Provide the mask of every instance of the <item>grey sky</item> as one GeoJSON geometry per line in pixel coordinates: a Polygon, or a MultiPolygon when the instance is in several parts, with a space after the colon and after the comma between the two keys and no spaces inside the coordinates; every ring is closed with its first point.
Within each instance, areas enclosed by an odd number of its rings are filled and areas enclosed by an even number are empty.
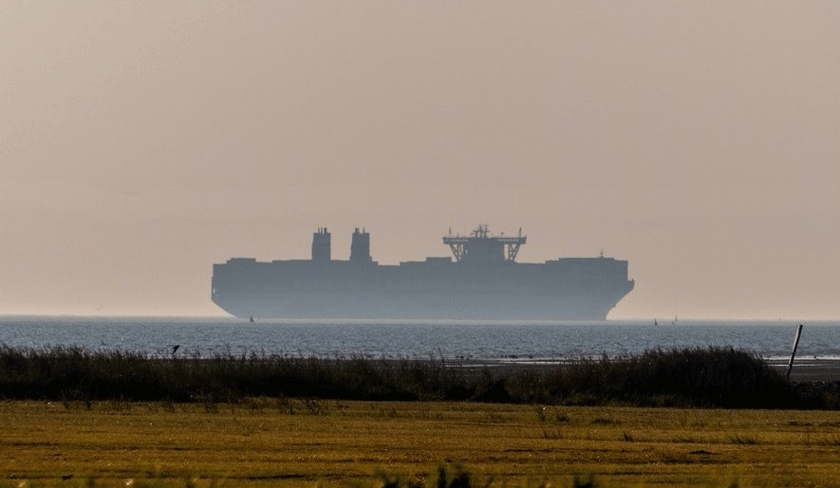
{"type": "Polygon", "coordinates": [[[235,256],[282,259],[308,257],[311,232],[323,225],[333,232],[333,257],[347,258],[351,228],[364,225],[371,233],[373,258],[386,264],[448,253],[439,238],[450,228],[464,233],[482,221],[498,232],[523,229],[530,239],[518,258],[527,261],[604,254],[629,260],[636,288],[609,317],[837,319],[840,284],[840,31],[838,2],[228,2],[65,2],[0,2],[0,313],[143,314],[219,314],[208,298],[211,264],[235,256]]]}

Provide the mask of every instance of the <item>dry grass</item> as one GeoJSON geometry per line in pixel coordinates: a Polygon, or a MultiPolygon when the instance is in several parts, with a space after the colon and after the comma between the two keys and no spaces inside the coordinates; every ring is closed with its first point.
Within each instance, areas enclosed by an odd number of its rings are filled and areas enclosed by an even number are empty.
{"type": "Polygon", "coordinates": [[[430,484],[438,466],[462,466],[472,474],[473,486],[573,486],[574,477],[587,481],[591,475],[598,486],[840,486],[840,464],[837,459],[840,432],[840,412],[658,409],[602,407],[566,407],[455,403],[348,402],[254,398],[238,404],[196,404],[100,402],[57,403],[8,401],[0,403],[0,486],[306,486],[381,486],[386,478],[430,484]]]}
{"type": "Polygon", "coordinates": [[[463,400],[522,404],[607,405],[724,408],[812,408],[831,409],[840,407],[840,391],[832,384],[793,385],[754,353],[719,347],[650,350],[636,356],[575,361],[568,364],[519,367],[477,367],[434,359],[302,358],[257,354],[237,356],[222,354],[210,358],[173,356],[166,359],[128,351],[93,351],[77,348],[16,349],[0,345],[0,399],[60,401],[99,401],[117,399],[133,401],[234,402],[257,396],[357,400],[399,401],[414,400],[437,401],[463,400]]]}

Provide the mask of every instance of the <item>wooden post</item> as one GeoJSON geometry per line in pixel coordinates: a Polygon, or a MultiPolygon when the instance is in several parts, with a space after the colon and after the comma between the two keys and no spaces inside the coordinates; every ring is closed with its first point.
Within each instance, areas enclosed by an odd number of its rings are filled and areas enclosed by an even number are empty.
{"type": "Polygon", "coordinates": [[[800,324],[796,333],[794,341],[791,355],[786,376],[788,380],[791,372],[794,361],[795,354],[797,349],[803,327],[804,325],[800,324]]]}

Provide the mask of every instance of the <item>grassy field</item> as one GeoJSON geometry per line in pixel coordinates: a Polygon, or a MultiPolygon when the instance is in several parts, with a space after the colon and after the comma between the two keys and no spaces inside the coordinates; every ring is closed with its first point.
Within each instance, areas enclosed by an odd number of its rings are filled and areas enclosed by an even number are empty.
{"type": "Polygon", "coordinates": [[[573,361],[564,364],[494,367],[478,364],[448,362],[442,359],[306,358],[253,354],[235,356],[228,354],[200,357],[149,357],[141,353],[121,351],[91,351],[77,348],[15,349],[0,345],[0,400],[103,401],[118,399],[129,401],[217,402],[234,403],[249,397],[298,398],[369,401],[470,401],[526,404],[579,405],[606,405],[723,408],[781,408],[840,409],[840,389],[831,382],[792,383],[754,353],[726,348],[687,348],[672,350],[650,350],[636,356],[573,361]]]}
{"type": "Polygon", "coordinates": [[[0,401],[0,486],[381,486],[388,480],[439,486],[437,470],[444,466],[450,478],[461,468],[470,474],[472,486],[572,487],[593,480],[596,486],[840,486],[840,411],[732,410],[608,407],[565,407],[448,402],[371,402],[262,398],[250,398],[238,403],[197,403],[93,401],[89,402],[0,401]]]}

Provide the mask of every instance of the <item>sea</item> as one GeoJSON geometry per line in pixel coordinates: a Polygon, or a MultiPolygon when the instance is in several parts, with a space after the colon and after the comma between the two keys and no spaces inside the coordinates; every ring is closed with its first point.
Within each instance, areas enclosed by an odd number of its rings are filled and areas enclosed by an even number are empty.
{"type": "Polygon", "coordinates": [[[798,325],[804,324],[796,355],[797,360],[840,360],[840,321],[803,322],[714,320],[635,321],[625,320],[559,322],[445,321],[350,321],[248,320],[213,317],[78,317],[0,316],[0,346],[32,350],[44,350],[59,347],[76,347],[91,351],[131,351],[154,357],[169,357],[177,344],[177,354],[189,357],[276,355],[290,357],[404,359],[430,359],[463,361],[533,363],[623,357],[654,349],[719,346],[747,350],[769,360],[782,360],[790,356],[798,325]]]}

